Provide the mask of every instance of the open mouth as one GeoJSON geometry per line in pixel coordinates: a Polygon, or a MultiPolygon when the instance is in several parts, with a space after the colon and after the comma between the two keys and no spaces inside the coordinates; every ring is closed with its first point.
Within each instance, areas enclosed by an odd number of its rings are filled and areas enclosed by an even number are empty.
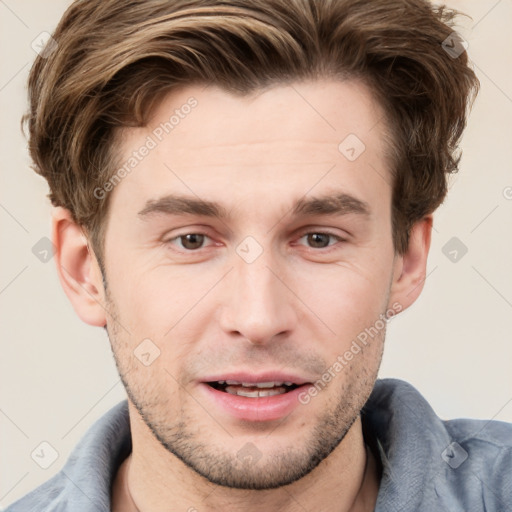
{"type": "Polygon", "coordinates": [[[225,392],[233,395],[251,398],[255,398],[266,397],[285,394],[300,386],[289,382],[279,382],[275,381],[252,383],[247,383],[231,380],[221,380],[219,381],[207,382],[206,384],[219,391],[225,392]]]}
{"type": "Polygon", "coordinates": [[[289,415],[303,403],[298,399],[301,392],[311,386],[311,382],[305,380],[299,376],[281,374],[267,370],[266,375],[262,374],[256,375],[247,373],[236,375],[217,374],[204,378],[198,388],[213,405],[220,408],[221,412],[228,414],[231,419],[253,422],[262,422],[282,420],[289,415]]]}

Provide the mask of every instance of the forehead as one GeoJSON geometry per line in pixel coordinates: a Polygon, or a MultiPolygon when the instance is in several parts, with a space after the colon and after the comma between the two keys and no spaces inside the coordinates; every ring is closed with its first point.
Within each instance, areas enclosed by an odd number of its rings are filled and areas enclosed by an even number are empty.
{"type": "MultiPolygon", "coordinates": [[[[222,146],[234,151],[234,146],[249,143],[255,148],[260,144],[273,144],[284,153],[289,145],[298,139],[319,144],[318,149],[328,157],[333,148],[338,157],[338,144],[348,133],[357,136],[366,146],[370,145],[376,150],[381,149],[381,135],[385,128],[383,111],[366,85],[358,81],[335,81],[319,80],[314,81],[277,85],[245,95],[235,95],[217,87],[189,87],[168,95],[155,110],[146,132],[156,132],[156,138],[173,139],[175,143],[173,151],[177,157],[180,153],[180,139],[194,137],[196,150],[214,150],[222,146]],[[187,107],[193,97],[196,106],[192,108],[187,107]],[[167,125],[171,120],[172,129],[167,125]]],[[[239,155],[244,163],[247,147],[240,147],[239,155]]],[[[193,157],[184,146],[189,161],[193,157]]],[[[222,156],[221,152],[216,152],[217,158],[222,156]]],[[[294,151],[297,159],[302,156],[294,151]]]]}
{"type": "Polygon", "coordinates": [[[318,194],[339,186],[366,191],[365,201],[376,199],[384,192],[389,196],[389,174],[385,140],[386,127],[383,111],[364,84],[354,81],[314,81],[275,86],[246,95],[234,95],[216,87],[192,86],[171,93],[157,106],[147,127],[125,129],[121,138],[119,166],[136,159],[135,166],[113,191],[112,204],[122,196],[135,202],[153,200],[165,194],[178,193],[223,201],[229,209],[237,202],[249,205],[252,199],[258,204],[270,208],[270,201],[288,200],[287,194],[292,195],[294,200],[312,190],[318,194]],[[268,202],[261,202],[266,195],[268,202]]]}

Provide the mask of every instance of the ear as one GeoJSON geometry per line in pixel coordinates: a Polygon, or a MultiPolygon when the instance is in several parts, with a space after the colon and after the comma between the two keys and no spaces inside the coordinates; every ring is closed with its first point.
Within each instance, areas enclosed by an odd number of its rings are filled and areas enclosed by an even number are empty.
{"type": "Polygon", "coordinates": [[[410,231],[409,242],[407,250],[403,255],[396,254],[395,258],[393,279],[390,292],[389,306],[395,303],[399,303],[403,310],[407,308],[416,301],[422,291],[426,277],[426,272],[427,258],[430,247],[432,224],[433,220],[431,215],[429,215],[414,224],[410,231]]]}
{"type": "Polygon", "coordinates": [[[54,257],[60,282],[75,311],[84,322],[91,325],[104,327],[106,324],[105,294],[101,272],[95,255],[89,244],[82,227],[74,222],[69,211],[60,207],[55,207],[52,214],[52,239],[55,246],[55,253],[54,257]]]}

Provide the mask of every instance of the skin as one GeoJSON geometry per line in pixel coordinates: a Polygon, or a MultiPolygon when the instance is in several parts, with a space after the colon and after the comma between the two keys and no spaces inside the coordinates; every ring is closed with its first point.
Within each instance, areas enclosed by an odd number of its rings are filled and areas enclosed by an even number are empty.
{"type": "Polygon", "coordinates": [[[384,145],[386,129],[382,110],[361,82],[321,80],[278,86],[240,97],[214,87],[190,86],[169,95],[158,105],[147,127],[125,129],[118,150],[123,163],[172,112],[193,96],[199,104],[111,192],[104,256],[106,291],[96,257],[81,227],[74,224],[68,211],[56,207],[53,216],[53,237],[60,280],[79,317],[88,324],[107,327],[118,369],[128,392],[133,451],[117,475],[113,491],[113,510],[276,510],[373,511],[380,481],[374,458],[366,453],[359,414],[373,387],[382,356],[385,333],[383,328],[309,403],[298,405],[287,417],[270,421],[243,421],[229,414],[201,392],[200,382],[206,376],[235,370],[258,373],[268,369],[288,371],[315,383],[365,328],[371,327],[388,310],[404,310],[414,302],[423,288],[432,222],[430,215],[413,225],[408,251],[401,256],[394,252],[391,225],[391,175],[384,145]],[[199,215],[139,214],[149,203],[170,193],[219,202],[230,216],[222,219],[199,215]],[[294,201],[336,193],[345,193],[367,204],[368,213],[293,215],[291,211],[294,201]],[[367,148],[355,161],[349,161],[337,148],[349,133],[356,134],[367,148]],[[148,337],[161,353],[148,367],[133,356],[137,346],[148,337]],[[248,235],[255,239],[263,252],[249,264],[235,250],[248,235]],[[242,462],[236,454],[250,442],[261,456],[257,461],[242,462]],[[193,233],[206,234],[195,246],[182,236],[193,233]],[[334,236],[310,237],[312,233],[327,233],[334,236]]]}

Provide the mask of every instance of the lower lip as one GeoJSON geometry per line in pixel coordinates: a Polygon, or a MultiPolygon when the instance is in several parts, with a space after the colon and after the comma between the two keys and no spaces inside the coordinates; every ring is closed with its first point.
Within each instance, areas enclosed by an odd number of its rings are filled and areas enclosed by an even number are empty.
{"type": "Polygon", "coordinates": [[[209,400],[213,402],[232,416],[240,420],[258,422],[277,420],[289,415],[294,409],[300,405],[298,395],[306,389],[309,385],[303,385],[296,388],[283,394],[264,397],[253,398],[240,396],[217,390],[205,383],[201,383],[199,387],[209,400]]]}

